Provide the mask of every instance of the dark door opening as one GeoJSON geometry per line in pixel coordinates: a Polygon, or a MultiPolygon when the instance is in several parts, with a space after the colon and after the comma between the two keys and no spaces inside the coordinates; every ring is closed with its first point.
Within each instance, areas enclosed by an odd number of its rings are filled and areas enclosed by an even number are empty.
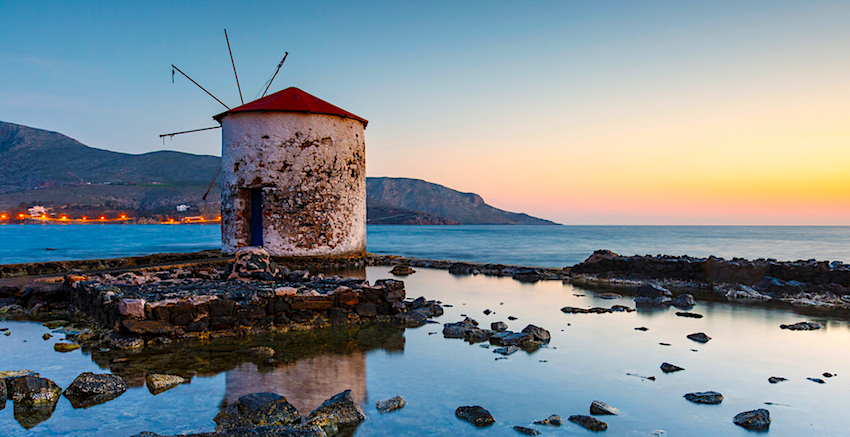
{"type": "Polygon", "coordinates": [[[251,246],[263,246],[263,224],[262,215],[263,211],[262,198],[262,189],[250,189],[250,234],[251,246]]]}

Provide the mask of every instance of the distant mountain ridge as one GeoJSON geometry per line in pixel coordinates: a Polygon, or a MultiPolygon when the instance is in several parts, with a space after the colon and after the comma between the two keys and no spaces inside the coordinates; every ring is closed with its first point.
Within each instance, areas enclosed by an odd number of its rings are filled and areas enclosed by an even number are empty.
{"type": "MultiPolygon", "coordinates": [[[[220,167],[220,157],[169,151],[161,151],[135,155],[92,148],[60,133],[0,121],[0,210],[38,203],[85,211],[92,209],[119,210],[133,210],[140,214],[167,214],[180,204],[192,205],[192,213],[209,213],[220,209],[220,190],[215,186],[204,203],[201,198],[220,167]]],[[[478,194],[464,193],[436,184],[414,178],[367,178],[367,221],[371,224],[520,224],[551,225],[556,223],[522,214],[503,211],[486,204],[478,194]]]]}

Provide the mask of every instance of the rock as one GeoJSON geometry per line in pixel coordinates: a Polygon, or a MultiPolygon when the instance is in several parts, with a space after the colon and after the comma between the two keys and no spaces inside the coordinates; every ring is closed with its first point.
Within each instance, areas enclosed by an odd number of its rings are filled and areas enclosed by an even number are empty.
{"type": "Polygon", "coordinates": [[[771,422],[768,409],[759,409],[757,410],[748,411],[737,414],[734,418],[734,423],[745,428],[753,430],[764,430],[768,428],[771,422]]]}
{"type": "Polygon", "coordinates": [[[111,374],[96,374],[89,372],[85,372],[77,377],[64,392],[65,397],[69,400],[75,409],[86,408],[106,402],[119,396],[125,392],[127,388],[126,384],[123,379],[119,376],[111,374]]]}
{"type": "Polygon", "coordinates": [[[825,384],[825,382],[824,380],[819,378],[815,378],[807,377],[806,379],[819,384],[825,384]]]}
{"type": "Polygon", "coordinates": [[[5,407],[6,401],[8,396],[7,395],[6,383],[5,380],[0,379],[0,409],[6,408],[5,407]]]}
{"type": "Polygon", "coordinates": [[[536,421],[533,423],[538,424],[556,426],[560,426],[564,423],[563,422],[562,418],[558,415],[552,415],[547,418],[542,420],[536,421]]]}
{"type": "Polygon", "coordinates": [[[533,337],[532,334],[523,332],[517,333],[510,331],[504,331],[491,335],[490,343],[500,346],[506,346],[519,345],[526,342],[532,341],[533,337]]]}
{"type": "Polygon", "coordinates": [[[713,391],[709,391],[703,392],[688,393],[683,396],[689,401],[694,403],[707,404],[719,404],[723,401],[723,396],[721,393],[713,391]]]}
{"type": "Polygon", "coordinates": [[[156,395],[175,387],[185,382],[185,379],[179,376],[173,375],[152,373],[146,376],[146,384],[151,394],[156,395]]]}
{"type": "MultiPolygon", "coordinates": [[[[234,261],[229,267],[229,274],[226,278],[230,280],[237,279],[248,280],[252,279],[265,280],[269,281],[274,280],[276,276],[285,274],[264,249],[257,247],[247,247],[239,250],[234,256],[234,261]]],[[[298,271],[289,274],[294,274],[298,271]]]]}
{"type": "Polygon", "coordinates": [[[519,426],[513,426],[513,429],[520,433],[520,434],[529,435],[537,435],[541,434],[540,431],[536,430],[536,429],[519,426]]]}
{"type": "Polygon", "coordinates": [[[685,370],[684,368],[664,362],[660,367],[663,372],[666,373],[671,373],[673,372],[685,370]]]}
{"type": "Polygon", "coordinates": [[[814,322],[800,322],[790,325],[783,324],[779,326],[781,329],[785,329],[797,331],[798,330],[814,330],[821,329],[822,325],[818,323],[814,322]]]}
{"type": "Polygon", "coordinates": [[[740,284],[735,284],[731,285],[725,285],[715,288],[715,290],[725,294],[723,295],[729,300],[770,300],[771,296],[760,293],[752,287],[740,284]]]}
{"type": "Polygon", "coordinates": [[[520,269],[513,274],[512,278],[521,282],[530,283],[534,283],[539,281],[542,279],[542,275],[536,269],[532,269],[524,268],[525,269],[520,269]]]}
{"type": "Polygon", "coordinates": [[[56,329],[60,327],[69,325],[70,323],[69,321],[65,320],[52,320],[41,324],[51,330],[56,329]]]}
{"type": "Polygon", "coordinates": [[[416,272],[415,270],[408,266],[401,265],[397,265],[389,272],[392,274],[398,276],[406,276],[412,274],[416,272]]]}
{"type": "Polygon", "coordinates": [[[548,343],[551,337],[549,331],[540,327],[530,324],[522,330],[523,333],[527,333],[532,335],[532,340],[544,343],[548,343]]]}
{"type": "Polygon", "coordinates": [[[365,418],[363,411],[354,400],[351,390],[347,390],[338,394],[323,402],[321,406],[309,414],[307,421],[308,424],[322,428],[329,436],[337,433],[338,427],[343,426],[354,426],[365,418]]]}
{"type": "Polygon", "coordinates": [[[619,415],[620,411],[616,408],[612,407],[605,403],[600,401],[594,400],[590,406],[590,415],[619,415]]]}
{"type": "Polygon", "coordinates": [[[607,430],[608,425],[604,422],[597,419],[591,416],[583,415],[573,415],[568,418],[569,421],[576,423],[585,428],[591,431],[602,431],[607,430]]]}
{"type": "Polygon", "coordinates": [[[608,292],[610,293],[599,293],[595,295],[598,298],[610,300],[613,299],[617,299],[622,298],[622,295],[616,293],[612,293],[608,292]]]}
{"type": "Polygon", "coordinates": [[[108,338],[109,345],[111,348],[124,350],[137,348],[142,347],[144,343],[142,339],[137,337],[130,337],[115,333],[111,333],[108,338]]]}
{"type": "Polygon", "coordinates": [[[483,312],[483,314],[488,315],[489,315],[493,312],[491,310],[487,309],[486,308],[483,312]]]}
{"type": "Polygon", "coordinates": [[[216,430],[220,432],[246,427],[269,426],[286,426],[292,424],[298,424],[302,421],[299,412],[283,397],[272,392],[249,394],[241,397],[235,402],[219,412],[213,420],[216,424],[216,430]]]}
{"type": "Polygon", "coordinates": [[[508,316],[508,320],[511,321],[517,320],[517,317],[512,316],[508,316]]]}
{"type": "Polygon", "coordinates": [[[499,332],[507,330],[507,325],[503,322],[499,321],[497,322],[492,322],[491,325],[491,330],[495,332],[499,332]]]}
{"type": "Polygon", "coordinates": [[[638,288],[634,301],[639,304],[656,305],[660,305],[670,303],[672,300],[672,292],[663,287],[652,284],[645,284],[638,288]]]}
{"type": "Polygon", "coordinates": [[[489,411],[480,406],[463,406],[456,409],[455,413],[456,417],[471,423],[478,427],[484,427],[492,425],[495,421],[495,420],[489,411]]]}
{"type": "Polygon", "coordinates": [[[580,308],[567,306],[567,307],[560,308],[562,312],[572,314],[583,313],[587,313],[591,312],[587,309],[580,308]]]}
{"type": "Polygon", "coordinates": [[[77,344],[71,343],[55,343],[53,346],[55,351],[64,353],[73,351],[80,348],[81,346],[77,344]]]}
{"type": "Polygon", "coordinates": [[[53,337],[51,334],[47,333],[45,333],[42,337],[44,341],[48,340],[53,337]]]}
{"type": "Polygon", "coordinates": [[[450,274],[457,275],[468,275],[472,273],[473,268],[470,264],[459,262],[450,265],[448,270],[450,274]]]}
{"type": "Polygon", "coordinates": [[[354,308],[358,315],[362,317],[373,317],[377,316],[378,312],[377,311],[377,307],[375,303],[367,302],[363,302],[355,305],[354,308]]]}
{"type": "Polygon", "coordinates": [[[826,372],[821,375],[827,378],[832,378],[833,376],[837,376],[837,374],[833,374],[828,372],[826,372]]]}
{"type": "Polygon", "coordinates": [[[131,333],[140,335],[145,334],[154,334],[159,335],[171,333],[175,328],[168,322],[161,320],[148,320],[124,319],[121,324],[125,330],[131,333]]]}
{"type": "Polygon", "coordinates": [[[413,309],[417,309],[426,306],[427,302],[427,300],[422,295],[414,300],[410,303],[410,308],[413,309]]]}
{"type": "Polygon", "coordinates": [[[130,317],[140,319],[144,319],[145,315],[145,307],[146,301],[143,299],[121,299],[118,303],[119,312],[126,317],[130,317]]]}
{"type": "Polygon", "coordinates": [[[787,378],[781,377],[777,377],[773,376],[768,378],[769,383],[774,384],[787,380],[787,378]]]}
{"type": "Polygon", "coordinates": [[[492,331],[478,328],[475,328],[464,331],[464,339],[470,343],[474,343],[481,342],[489,340],[492,334],[492,331]]]}
{"type": "Polygon", "coordinates": [[[707,343],[712,338],[701,332],[699,333],[695,333],[687,335],[687,338],[700,343],[707,343]]]}
{"type": "Polygon", "coordinates": [[[249,348],[246,352],[246,354],[257,357],[266,358],[273,357],[276,353],[276,351],[269,347],[261,346],[259,347],[255,347],[249,348]]]}
{"type": "Polygon", "coordinates": [[[691,308],[695,305],[695,301],[693,295],[689,294],[682,294],[677,296],[670,302],[672,306],[682,309],[687,309],[691,308]]]}
{"type": "Polygon", "coordinates": [[[642,331],[646,331],[650,330],[646,327],[637,327],[633,329],[636,329],[634,330],[642,331]]]}
{"type": "Polygon", "coordinates": [[[392,398],[384,401],[378,401],[376,404],[376,408],[380,413],[385,413],[397,410],[402,408],[408,404],[401,396],[396,396],[392,398]]]}
{"type": "Polygon", "coordinates": [[[628,306],[618,305],[613,305],[610,309],[609,313],[610,312],[631,312],[635,311],[635,309],[627,307],[628,306]]]}
{"type": "Polygon", "coordinates": [[[55,404],[62,392],[61,388],[57,386],[54,382],[48,379],[35,376],[19,376],[6,379],[7,396],[17,404],[19,404],[30,407],[37,407],[55,404]]]}
{"type": "Polygon", "coordinates": [[[520,348],[516,346],[507,346],[505,347],[497,348],[492,351],[495,353],[500,354],[506,356],[510,355],[520,350],[520,348]]]}
{"type": "Polygon", "coordinates": [[[705,317],[701,314],[689,312],[675,312],[676,316],[690,318],[695,318],[697,319],[705,317]]]}
{"type": "Polygon", "coordinates": [[[466,319],[460,322],[448,323],[443,326],[443,334],[445,338],[465,338],[465,332],[472,329],[476,329],[478,325],[478,322],[468,317],[466,319]]]}

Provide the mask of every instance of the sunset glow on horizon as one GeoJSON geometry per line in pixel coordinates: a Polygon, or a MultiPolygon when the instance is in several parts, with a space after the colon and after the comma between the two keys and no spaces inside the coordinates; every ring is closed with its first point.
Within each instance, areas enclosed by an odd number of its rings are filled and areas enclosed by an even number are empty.
{"type": "MultiPolygon", "coordinates": [[[[171,84],[170,63],[176,63],[229,105],[240,102],[221,29],[228,29],[247,103],[269,76],[285,50],[291,53],[270,92],[293,85],[369,120],[366,136],[368,176],[414,177],[480,195],[492,206],[568,224],[635,224],[850,225],[850,62],[845,45],[850,39],[850,4],[839,2],[718,2],[709,4],[605,2],[514,2],[401,4],[380,1],[367,3],[166,4],[132,7],[43,5],[15,2],[0,4],[0,13],[19,24],[2,29],[1,63],[0,120],[61,132],[93,147],[138,154],[163,148],[157,134],[215,125],[210,117],[223,108],[184,79],[171,84]]],[[[220,155],[221,133],[214,131],[176,137],[164,147],[190,153],[220,155]]]]}

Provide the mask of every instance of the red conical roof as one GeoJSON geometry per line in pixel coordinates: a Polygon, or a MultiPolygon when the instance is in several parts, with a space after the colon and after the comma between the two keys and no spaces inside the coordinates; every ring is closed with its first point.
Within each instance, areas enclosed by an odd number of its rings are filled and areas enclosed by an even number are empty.
{"type": "Polygon", "coordinates": [[[295,87],[291,87],[219,114],[213,117],[216,121],[220,122],[223,117],[229,114],[237,112],[264,111],[297,112],[323,114],[338,116],[344,118],[350,118],[361,122],[366,128],[368,121],[314,96],[295,87]]]}

